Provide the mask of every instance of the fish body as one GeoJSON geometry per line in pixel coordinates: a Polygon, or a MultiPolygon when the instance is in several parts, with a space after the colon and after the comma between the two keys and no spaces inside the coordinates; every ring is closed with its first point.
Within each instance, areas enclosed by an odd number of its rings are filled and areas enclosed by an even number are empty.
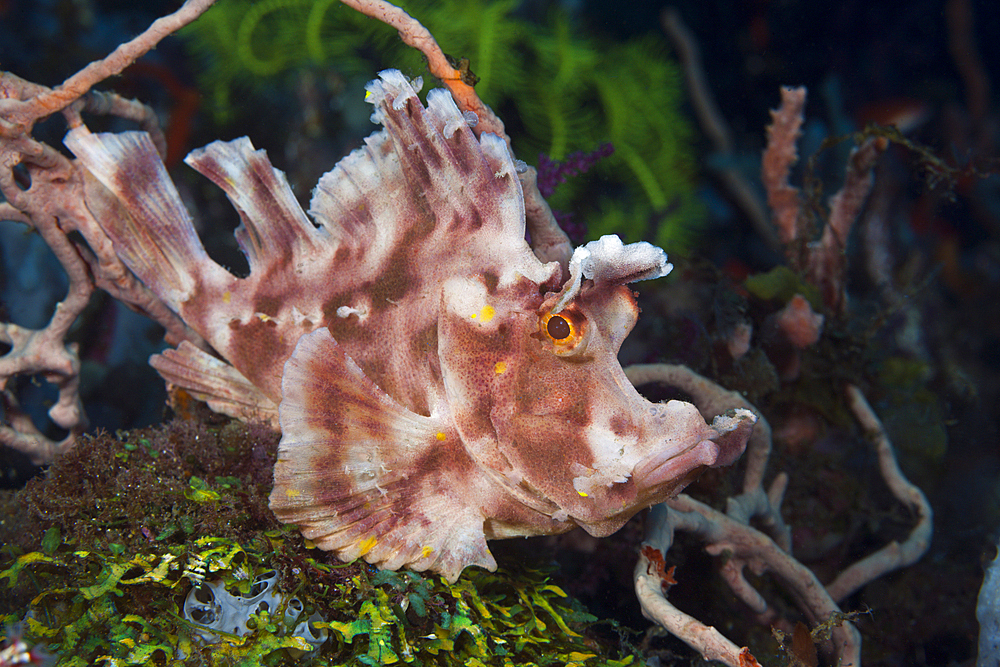
{"type": "Polygon", "coordinates": [[[88,171],[87,203],[131,271],[208,343],[203,350],[188,341],[150,360],[163,377],[230,416],[268,419],[282,430],[270,506],[281,521],[298,524],[306,538],[346,560],[361,557],[383,567],[434,570],[454,581],[466,565],[495,568],[487,539],[558,533],[580,526],[597,536],[609,535],[638,510],[674,495],[704,467],[731,463],[742,452],[755,418],[744,409],[707,424],[692,404],[676,401],[655,405],[637,394],[615,357],[639,312],[627,283],[669,272],[664,251],[645,243],[625,245],[613,236],[577,248],[566,272],[557,262],[541,263],[525,240],[524,201],[516,166],[503,139],[487,133],[477,138],[447,92],[430,90],[424,107],[410,81],[392,69],[366,87],[375,122],[384,127],[320,179],[306,217],[280,172],[246,139],[215,143],[192,153],[186,161],[224,190],[244,220],[235,235],[251,266],[248,277],[236,277],[209,258],[149,138],[141,133],[93,135],[83,126],[70,131],[65,142],[88,171]]]}

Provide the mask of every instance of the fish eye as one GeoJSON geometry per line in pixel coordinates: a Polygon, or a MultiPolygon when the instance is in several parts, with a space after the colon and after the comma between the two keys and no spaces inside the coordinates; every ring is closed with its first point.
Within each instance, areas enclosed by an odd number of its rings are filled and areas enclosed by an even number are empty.
{"type": "Polygon", "coordinates": [[[544,340],[548,342],[553,352],[559,356],[569,356],[582,353],[586,347],[585,343],[588,328],[586,316],[571,305],[557,313],[548,312],[541,315],[539,321],[539,328],[544,340]]]}
{"type": "Polygon", "coordinates": [[[559,315],[552,315],[549,319],[546,325],[546,330],[551,338],[558,341],[568,338],[572,333],[572,328],[565,318],[559,315]]]}

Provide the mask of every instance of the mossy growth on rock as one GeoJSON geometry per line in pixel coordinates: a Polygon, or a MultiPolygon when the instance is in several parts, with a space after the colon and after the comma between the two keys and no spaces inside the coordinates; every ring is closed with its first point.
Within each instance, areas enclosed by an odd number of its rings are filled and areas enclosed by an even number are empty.
{"type": "Polygon", "coordinates": [[[437,575],[378,570],[362,562],[342,563],[306,542],[293,527],[279,525],[266,507],[277,437],[265,427],[226,421],[206,423],[177,420],[161,427],[87,438],[19,493],[1,498],[0,547],[0,628],[16,628],[26,641],[45,648],[62,665],[365,665],[626,665],[642,663],[628,648],[609,646],[590,629],[598,621],[550,580],[550,573],[518,563],[503,564],[496,574],[470,567],[453,586],[437,575]],[[262,576],[274,581],[276,606],[259,606],[245,619],[246,635],[213,630],[211,643],[198,619],[185,612],[185,598],[219,581],[232,596],[250,598],[262,576]],[[327,636],[318,650],[295,632],[307,618],[312,636],[327,636]]]}

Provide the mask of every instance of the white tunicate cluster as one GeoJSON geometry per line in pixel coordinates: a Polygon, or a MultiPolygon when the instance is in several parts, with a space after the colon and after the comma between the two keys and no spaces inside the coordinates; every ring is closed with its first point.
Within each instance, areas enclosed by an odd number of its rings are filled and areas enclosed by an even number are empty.
{"type": "Polygon", "coordinates": [[[217,643],[221,638],[211,630],[239,636],[247,635],[252,630],[246,625],[253,615],[262,612],[273,613],[284,604],[285,626],[294,626],[290,636],[302,638],[316,649],[328,639],[328,630],[314,628],[312,624],[324,620],[316,613],[303,620],[299,620],[304,610],[303,603],[297,597],[286,600],[275,588],[278,574],[271,570],[256,577],[246,595],[228,592],[222,581],[207,582],[193,588],[186,597],[183,607],[184,618],[204,628],[197,633],[208,643],[217,643]]]}

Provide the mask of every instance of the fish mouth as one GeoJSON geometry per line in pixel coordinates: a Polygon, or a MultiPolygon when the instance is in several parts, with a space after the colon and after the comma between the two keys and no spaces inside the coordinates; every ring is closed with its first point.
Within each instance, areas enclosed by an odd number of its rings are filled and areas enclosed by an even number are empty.
{"type": "Polygon", "coordinates": [[[667,446],[662,450],[644,458],[633,467],[633,478],[638,485],[647,489],[670,483],[686,484],[685,477],[701,466],[717,467],[732,464],[743,453],[757,418],[752,411],[742,408],[735,408],[727,413],[716,417],[708,431],[703,436],[693,440],[692,444],[678,452],[675,446],[667,446]]]}
{"type": "Polygon", "coordinates": [[[635,465],[632,476],[638,486],[646,489],[658,487],[665,484],[682,482],[692,470],[704,466],[714,466],[719,459],[720,448],[718,444],[707,438],[695,442],[685,449],[679,452],[674,448],[668,448],[648,456],[635,465]]]}

